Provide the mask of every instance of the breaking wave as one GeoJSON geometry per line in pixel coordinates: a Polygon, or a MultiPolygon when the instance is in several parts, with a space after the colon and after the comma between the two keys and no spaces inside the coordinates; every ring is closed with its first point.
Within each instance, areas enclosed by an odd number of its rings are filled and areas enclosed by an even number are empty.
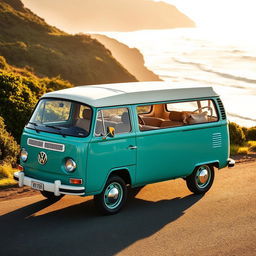
{"type": "Polygon", "coordinates": [[[176,58],[171,58],[176,62],[182,64],[192,65],[205,72],[211,73],[222,77],[234,80],[241,81],[248,83],[256,84],[256,79],[254,79],[238,76],[232,74],[226,73],[211,69],[207,68],[204,64],[193,62],[179,60],[176,58]]]}

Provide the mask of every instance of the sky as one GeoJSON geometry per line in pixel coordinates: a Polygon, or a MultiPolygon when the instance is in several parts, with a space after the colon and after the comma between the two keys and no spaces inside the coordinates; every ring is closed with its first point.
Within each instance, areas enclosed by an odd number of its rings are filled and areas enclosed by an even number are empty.
{"type": "MultiPolygon", "coordinates": [[[[198,27],[216,29],[232,29],[231,33],[232,32],[244,30],[246,28],[255,28],[256,22],[256,17],[255,13],[256,9],[256,0],[161,0],[162,1],[175,5],[176,7],[195,21],[198,27]]],[[[160,0],[154,0],[159,2],[160,0]]]]}

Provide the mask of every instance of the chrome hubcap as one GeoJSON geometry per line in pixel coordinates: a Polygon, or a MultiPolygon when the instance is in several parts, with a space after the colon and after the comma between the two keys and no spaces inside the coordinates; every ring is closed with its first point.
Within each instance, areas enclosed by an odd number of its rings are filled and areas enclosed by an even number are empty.
{"type": "Polygon", "coordinates": [[[114,209],[114,208],[118,207],[122,200],[123,196],[123,191],[122,187],[119,183],[115,182],[109,184],[105,191],[104,196],[104,202],[106,206],[110,209],[114,209]]]}
{"type": "Polygon", "coordinates": [[[209,167],[207,166],[203,166],[199,167],[196,173],[196,182],[198,187],[202,189],[206,187],[209,183],[211,179],[211,172],[209,167]]]}

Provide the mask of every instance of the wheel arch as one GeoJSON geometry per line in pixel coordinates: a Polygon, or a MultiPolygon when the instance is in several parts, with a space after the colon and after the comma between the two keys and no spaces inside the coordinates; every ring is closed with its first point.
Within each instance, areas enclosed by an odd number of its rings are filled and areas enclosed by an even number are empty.
{"type": "Polygon", "coordinates": [[[128,168],[115,168],[117,169],[112,169],[107,178],[106,181],[111,177],[114,176],[118,176],[122,178],[125,182],[128,185],[132,185],[132,181],[130,173],[128,168]]]}
{"type": "Polygon", "coordinates": [[[219,161],[218,160],[215,160],[211,161],[203,162],[195,164],[194,168],[192,172],[198,167],[204,165],[209,165],[213,167],[215,167],[219,169],[219,161]]]}

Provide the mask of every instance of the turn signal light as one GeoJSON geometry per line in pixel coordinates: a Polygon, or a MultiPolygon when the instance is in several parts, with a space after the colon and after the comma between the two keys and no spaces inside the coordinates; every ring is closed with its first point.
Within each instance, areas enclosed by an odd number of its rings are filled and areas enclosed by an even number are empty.
{"type": "Polygon", "coordinates": [[[16,167],[19,171],[23,171],[24,170],[22,166],[18,164],[16,167]]]}
{"type": "Polygon", "coordinates": [[[69,182],[72,184],[82,184],[82,179],[70,178],[69,182]]]}

